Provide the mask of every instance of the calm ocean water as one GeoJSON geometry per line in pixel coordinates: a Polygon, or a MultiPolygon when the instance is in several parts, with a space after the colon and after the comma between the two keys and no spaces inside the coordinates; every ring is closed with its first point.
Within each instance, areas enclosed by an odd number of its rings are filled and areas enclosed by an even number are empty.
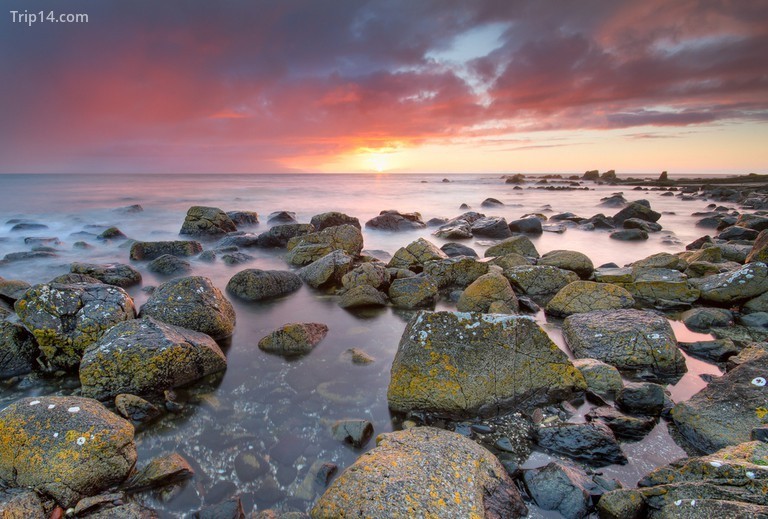
{"type": "MultiPolygon", "coordinates": [[[[233,490],[232,482],[248,507],[308,510],[316,495],[298,492],[309,466],[317,459],[337,463],[342,470],[362,453],[332,440],[327,427],[336,419],[348,417],[370,419],[378,434],[394,429],[386,400],[390,364],[410,313],[387,309],[356,315],[339,308],[334,297],[305,288],[289,297],[261,305],[233,301],[237,312],[237,328],[226,351],[230,365],[222,380],[204,394],[179,392],[191,401],[185,412],[137,433],[141,462],[160,452],[179,451],[194,462],[198,474],[193,481],[175,492],[150,496],[148,504],[180,515],[233,490]],[[329,336],[309,355],[292,362],[260,352],[257,340],[281,324],[300,321],[324,322],[330,327],[329,336]],[[245,450],[269,462],[267,470],[251,482],[241,482],[234,473],[234,457],[245,450]],[[353,366],[343,353],[354,346],[377,358],[373,365],[353,366]]],[[[535,189],[532,181],[519,191],[498,176],[449,175],[446,183],[440,175],[306,175],[0,175],[0,255],[31,249],[23,240],[31,236],[59,238],[57,257],[0,265],[0,276],[39,284],[68,271],[71,261],[129,263],[127,247],[95,240],[95,235],[108,226],[118,226],[128,237],[141,240],[176,240],[187,209],[193,205],[217,206],[225,210],[258,211],[261,223],[250,232],[267,231],[266,216],[276,210],[294,211],[300,222],[308,222],[313,215],[327,211],[341,211],[366,221],[385,209],[421,212],[424,221],[434,217],[453,217],[465,211],[458,208],[464,202],[477,211],[514,220],[528,213],[551,214],[568,211],[587,217],[600,212],[611,216],[619,209],[600,206],[600,199],[620,190],[628,200],[646,198],[662,216],[664,231],[639,244],[609,240],[607,232],[569,229],[564,234],[546,233],[532,240],[541,254],[554,249],[578,250],[588,255],[597,266],[608,261],[623,265],[661,251],[676,252],[703,234],[691,213],[705,210],[708,201],[663,197],[656,191],[642,192],[620,187],[589,185],[590,191],[551,191],[535,189]],[[44,223],[49,229],[11,233],[11,218],[44,223]],[[505,207],[490,210],[479,207],[486,197],[501,199],[505,207]],[[117,209],[139,203],[145,211],[126,215],[117,209]],[[71,247],[76,240],[86,240],[94,247],[83,251],[71,247]]],[[[604,468],[602,472],[631,486],[649,470],[685,454],[670,439],[663,423],[643,442],[624,445],[631,464],[604,468]]],[[[192,275],[207,275],[221,290],[235,273],[245,268],[288,269],[279,250],[248,249],[254,259],[248,264],[233,266],[192,261],[192,275]]],[[[440,245],[446,241],[431,236],[432,229],[395,233],[364,230],[365,248],[393,252],[422,236],[440,245]]],[[[686,399],[705,385],[699,374],[720,372],[716,367],[688,358],[689,373],[671,390],[675,401],[686,399]]],[[[0,407],[22,396],[71,391],[75,381],[52,386],[29,383],[0,387],[0,407]]],[[[541,313],[536,317],[557,343],[563,345],[558,326],[541,313]]],[[[144,287],[164,281],[146,270],[144,262],[135,265],[144,275],[144,287]]],[[[679,339],[694,340],[700,336],[673,322],[679,339]]],[[[148,297],[140,286],[128,289],[139,307],[148,297]]],[[[545,465],[549,457],[536,453],[525,466],[545,465]]],[[[480,256],[491,242],[467,240],[480,256]]],[[[451,308],[451,303],[441,302],[438,308],[451,308]]]]}

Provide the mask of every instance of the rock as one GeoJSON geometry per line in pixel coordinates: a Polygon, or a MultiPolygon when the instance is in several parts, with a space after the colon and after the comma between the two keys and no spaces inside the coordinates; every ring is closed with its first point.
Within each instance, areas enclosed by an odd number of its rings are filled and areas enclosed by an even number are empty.
{"type": "Polygon", "coordinates": [[[581,279],[588,279],[592,274],[594,270],[594,265],[588,256],[580,252],[565,250],[554,250],[544,254],[537,262],[538,265],[551,266],[575,272],[581,279]]]}
{"type": "Polygon", "coordinates": [[[450,242],[441,246],[440,249],[449,257],[455,257],[464,256],[476,258],[479,256],[476,251],[470,247],[457,243],[450,242]]]}
{"type": "MultiPolygon", "coordinates": [[[[195,514],[195,519],[246,519],[246,517],[241,500],[241,496],[232,496],[227,499],[212,505],[207,506],[203,508],[195,514]]],[[[290,515],[290,512],[281,516],[290,515]]]]}
{"type": "Polygon", "coordinates": [[[5,255],[0,263],[8,263],[31,260],[41,258],[53,258],[58,256],[55,252],[44,250],[14,252],[5,255]]]}
{"type": "Polygon", "coordinates": [[[745,313],[764,312],[768,312],[768,292],[747,301],[742,307],[742,311],[745,313]]]}
{"type": "MultiPolygon", "coordinates": [[[[233,233],[229,233],[218,241],[215,246],[218,251],[227,249],[231,247],[242,248],[256,247],[259,246],[259,235],[238,231],[233,233]]],[[[203,259],[202,254],[199,259],[203,259]]],[[[213,251],[205,251],[208,252],[215,252],[213,251]]]]}
{"type": "Polygon", "coordinates": [[[557,316],[566,316],[599,310],[615,310],[632,308],[635,303],[634,299],[628,291],[620,286],[604,283],[599,283],[588,281],[574,281],[561,289],[549,302],[546,306],[547,313],[557,316]]]}
{"type": "Polygon", "coordinates": [[[511,236],[512,234],[505,218],[501,217],[495,217],[491,216],[479,219],[472,223],[471,228],[473,235],[497,239],[503,239],[511,236]]]}
{"type": "Polygon", "coordinates": [[[457,417],[490,416],[505,411],[530,407],[542,402],[555,401],[585,388],[584,379],[542,329],[531,318],[505,315],[452,312],[422,312],[412,318],[402,335],[392,367],[388,398],[390,408],[396,411],[405,412],[416,410],[457,417]]]}
{"type": "Polygon", "coordinates": [[[405,231],[425,228],[426,224],[422,221],[420,213],[400,213],[397,211],[382,211],[379,215],[366,222],[365,227],[375,229],[386,231],[405,231]]]}
{"type": "Polygon", "coordinates": [[[104,283],[100,280],[84,274],[67,273],[56,277],[52,279],[49,283],[70,284],[100,284],[104,283]]]}
{"type": "Polygon", "coordinates": [[[76,368],[85,349],[99,339],[109,328],[118,323],[135,317],[133,301],[123,289],[103,284],[60,284],[54,283],[37,285],[29,289],[15,304],[15,310],[21,321],[35,337],[45,360],[51,368],[64,369],[76,368]]]}
{"type": "Polygon", "coordinates": [[[648,240],[648,234],[646,231],[639,229],[626,229],[612,232],[609,236],[612,239],[623,241],[629,241],[648,240]]]}
{"type": "Polygon", "coordinates": [[[682,435],[699,450],[706,453],[712,453],[727,446],[749,441],[752,429],[762,424],[768,413],[768,393],[765,388],[765,378],[768,371],[768,352],[761,351],[750,360],[742,363],[722,376],[713,380],[704,388],[687,401],[676,404],[671,411],[671,416],[682,435]]]}
{"type": "Polygon", "coordinates": [[[739,324],[747,327],[759,329],[768,330],[768,312],[755,312],[746,315],[742,315],[739,319],[739,324]]]}
{"type": "Polygon", "coordinates": [[[579,370],[584,377],[589,390],[598,395],[613,398],[623,388],[623,382],[619,371],[614,367],[599,360],[587,358],[572,360],[574,366],[579,370]]]}
{"type": "Polygon", "coordinates": [[[579,279],[578,275],[571,271],[563,270],[552,266],[533,265],[529,266],[521,266],[504,269],[504,275],[515,289],[524,294],[529,296],[539,304],[544,305],[563,288],[579,279]]]}
{"type": "Polygon", "coordinates": [[[36,343],[33,337],[24,327],[19,324],[13,323],[6,321],[0,321],[0,379],[3,379],[29,373],[37,366],[36,361],[39,351],[36,343]]]}
{"type": "Polygon", "coordinates": [[[234,265],[238,265],[249,262],[255,259],[254,256],[240,252],[230,252],[232,253],[223,254],[221,257],[222,262],[230,266],[234,265]]]}
{"type": "Polygon", "coordinates": [[[591,422],[582,424],[568,423],[561,423],[537,428],[537,444],[543,448],[598,467],[613,464],[626,464],[627,460],[610,428],[601,422],[591,422]]]}
{"type": "Polygon", "coordinates": [[[343,213],[333,211],[335,212],[327,212],[316,215],[311,218],[310,222],[318,232],[327,228],[344,225],[351,225],[361,230],[361,226],[358,218],[347,215],[343,213]]]}
{"type": "Polygon", "coordinates": [[[369,421],[361,419],[346,419],[337,421],[331,426],[331,431],[333,438],[339,441],[349,443],[358,448],[364,447],[368,442],[372,436],[374,431],[373,426],[369,421]]]}
{"type": "Polygon", "coordinates": [[[295,273],[288,271],[246,269],[235,274],[229,281],[226,288],[228,292],[245,301],[256,301],[285,296],[298,290],[302,285],[301,278],[295,273]]]}
{"type": "Polygon", "coordinates": [[[184,385],[203,377],[226,369],[226,358],[214,340],[205,334],[166,324],[149,317],[121,323],[113,327],[85,351],[80,366],[80,379],[84,395],[100,399],[116,396],[121,393],[145,394],[158,392],[184,385]]]}
{"type": "Polygon", "coordinates": [[[145,466],[131,477],[124,485],[127,491],[133,492],[170,485],[192,478],[194,475],[194,471],[187,460],[179,454],[174,452],[157,457],[153,459],[145,466]]]}
{"type": "Polygon", "coordinates": [[[638,441],[645,437],[656,425],[656,419],[652,417],[640,418],[626,415],[610,406],[603,406],[592,409],[587,413],[586,418],[591,421],[598,421],[608,426],[618,439],[632,441],[638,441]]]}
{"type": "Polygon", "coordinates": [[[134,214],[139,213],[144,211],[143,207],[139,204],[134,204],[122,207],[114,209],[116,212],[124,214],[134,214]]]}
{"type": "Polygon", "coordinates": [[[237,226],[251,226],[259,224],[258,213],[253,211],[227,211],[226,214],[229,219],[237,226]]]}
{"type": "Polygon", "coordinates": [[[342,284],[344,288],[348,290],[362,285],[366,285],[378,289],[386,290],[389,285],[390,280],[390,276],[386,266],[377,262],[364,263],[345,274],[342,278],[342,284]]]}
{"type": "Polygon", "coordinates": [[[746,258],[746,263],[760,262],[764,263],[768,263],[768,229],[760,231],[762,232],[757,236],[751,249],[746,258]]]}
{"type": "Polygon", "coordinates": [[[314,288],[324,288],[341,285],[343,276],[349,272],[352,267],[353,262],[353,258],[341,250],[335,250],[304,267],[298,271],[298,276],[306,283],[314,288]]]}
{"type": "Polygon", "coordinates": [[[148,422],[161,415],[161,411],[151,403],[138,396],[130,394],[118,394],[115,398],[115,406],[119,413],[125,418],[135,422],[148,422]]]}
{"type": "Polygon", "coordinates": [[[633,281],[629,283],[617,283],[617,285],[627,290],[633,297],[636,303],[647,306],[656,306],[663,307],[667,302],[688,303],[693,303],[700,297],[700,291],[689,283],[686,275],[677,270],[661,268],[634,268],[632,275],[633,281]]]}
{"type": "Polygon", "coordinates": [[[349,358],[353,364],[360,365],[367,365],[372,363],[376,360],[372,356],[365,352],[357,348],[351,348],[345,351],[344,356],[349,358]]]}
{"type": "Polygon", "coordinates": [[[411,269],[418,272],[422,270],[426,262],[447,259],[447,255],[434,244],[420,237],[419,239],[411,243],[406,247],[398,249],[388,264],[388,267],[393,268],[411,269]]]}
{"type": "Polygon", "coordinates": [[[504,203],[499,200],[498,199],[489,197],[490,198],[487,198],[481,202],[481,207],[493,208],[496,207],[503,207],[504,203]]]}
{"type": "Polygon", "coordinates": [[[596,282],[612,284],[625,283],[630,283],[634,280],[633,269],[629,268],[622,268],[601,266],[594,271],[594,278],[596,282]]]}
{"type": "Polygon", "coordinates": [[[708,340],[692,342],[679,342],[678,344],[685,352],[694,357],[714,362],[725,362],[731,357],[738,354],[740,350],[731,339],[716,339],[714,340],[708,340]]]}
{"type": "Polygon", "coordinates": [[[755,230],[737,226],[730,226],[714,237],[717,239],[726,241],[737,240],[753,241],[757,238],[759,233],[755,230]]]}
{"type": "Polygon", "coordinates": [[[638,485],[653,517],[688,517],[697,518],[720,517],[762,517],[768,514],[768,499],[765,492],[767,475],[764,467],[768,462],[767,445],[761,442],[748,442],[728,447],[706,456],[685,458],[654,470],[639,481],[638,485]]]}
{"type": "Polygon", "coordinates": [[[154,290],[145,304],[141,308],[140,317],[151,317],[168,324],[200,332],[208,335],[215,339],[222,339],[231,335],[235,325],[235,313],[231,303],[226,299],[218,288],[214,286],[210,279],[200,276],[192,276],[172,280],[162,284],[154,290]]]}
{"type": "Polygon", "coordinates": [[[358,285],[343,293],[339,301],[339,306],[343,308],[355,308],[377,306],[386,306],[388,302],[386,295],[370,285],[358,285]]]}
{"type": "Polygon", "coordinates": [[[127,421],[110,412],[96,400],[86,398],[49,396],[19,399],[0,412],[0,436],[2,443],[0,450],[0,480],[14,487],[34,487],[51,496],[65,508],[72,506],[83,497],[97,494],[103,490],[124,480],[135,463],[137,458],[133,426],[127,421]]]}
{"type": "Polygon", "coordinates": [[[129,265],[120,263],[100,264],[93,264],[76,262],[71,264],[70,269],[71,273],[87,275],[97,279],[107,284],[125,288],[142,282],[141,274],[135,269],[129,265]]]}
{"type": "Polygon", "coordinates": [[[100,240],[121,239],[126,239],[127,237],[121,230],[116,227],[109,227],[97,236],[96,239],[100,240]]]}
{"type": "Polygon", "coordinates": [[[266,232],[259,234],[256,241],[256,245],[263,248],[282,248],[286,247],[290,239],[312,233],[315,229],[313,225],[307,224],[290,223],[286,224],[276,225],[266,232]]]}
{"type": "Polygon", "coordinates": [[[11,280],[0,278],[0,299],[10,303],[14,303],[23,296],[23,294],[32,286],[28,283],[20,280],[11,280]]]}
{"type": "Polygon", "coordinates": [[[574,467],[553,461],[544,467],[525,471],[523,478],[528,492],[539,507],[545,510],[556,510],[566,519],[579,519],[587,515],[591,507],[591,498],[590,491],[594,484],[589,477],[574,467]]]}
{"type": "Polygon", "coordinates": [[[131,247],[130,252],[130,259],[135,260],[152,260],[165,254],[169,254],[181,257],[192,256],[202,252],[203,248],[199,242],[195,241],[159,241],[157,242],[134,242],[131,247]]]}
{"type": "Polygon", "coordinates": [[[646,517],[646,505],[641,492],[636,489],[618,489],[603,494],[597,504],[597,508],[599,515],[602,519],[641,519],[646,517]]]}
{"type": "Polygon", "coordinates": [[[438,230],[432,233],[434,235],[440,238],[447,239],[469,239],[473,237],[471,226],[471,224],[465,220],[459,220],[441,226],[438,230]]]}
{"type": "Polygon", "coordinates": [[[9,230],[12,232],[45,230],[49,228],[47,225],[33,222],[21,222],[16,224],[9,230]]]}
{"type": "Polygon", "coordinates": [[[319,323],[289,323],[274,331],[260,340],[258,344],[259,348],[264,351],[285,356],[295,356],[307,354],[326,336],[328,329],[326,325],[319,323]]]}
{"type": "Polygon", "coordinates": [[[501,464],[492,454],[472,441],[456,433],[429,427],[417,427],[406,430],[382,435],[377,447],[362,456],[339,476],[317,502],[311,512],[312,519],[327,519],[357,515],[361,517],[457,517],[514,518],[526,515],[527,510],[517,489],[501,464]]]}
{"type": "Polygon", "coordinates": [[[186,216],[179,234],[197,236],[210,236],[221,235],[238,230],[233,221],[221,209],[213,207],[193,206],[188,209],[186,216]]]}
{"type": "Polygon", "coordinates": [[[541,220],[536,217],[530,217],[512,221],[509,224],[509,229],[513,232],[538,235],[543,232],[541,220]]]}
{"type": "Polygon", "coordinates": [[[190,262],[178,257],[168,254],[164,254],[154,259],[147,265],[147,269],[152,272],[163,275],[185,274],[191,271],[192,268],[190,262]]]}
{"type": "Polygon", "coordinates": [[[716,327],[725,327],[734,325],[732,312],[726,309],[712,308],[706,308],[702,307],[689,310],[680,315],[681,319],[688,328],[694,331],[701,332],[705,332],[711,328],[716,327]]]}
{"type": "Polygon", "coordinates": [[[441,260],[428,261],[424,266],[424,273],[432,277],[440,288],[454,287],[465,288],[482,276],[489,272],[489,263],[480,261],[470,257],[458,257],[441,260]]]}
{"type": "Polygon", "coordinates": [[[295,212],[287,211],[276,211],[268,214],[267,222],[271,224],[293,224],[298,223],[295,212]]]}
{"type": "Polygon", "coordinates": [[[622,223],[624,229],[638,229],[643,231],[647,233],[658,232],[662,230],[662,226],[658,223],[646,221],[638,218],[630,218],[626,220],[622,223]]]}
{"type": "Polygon", "coordinates": [[[525,236],[513,236],[515,237],[508,238],[488,248],[485,253],[485,257],[493,257],[504,256],[512,253],[527,257],[538,258],[539,254],[530,239],[525,236]]]}
{"type": "Polygon", "coordinates": [[[735,224],[735,225],[755,230],[759,232],[768,229],[768,218],[765,214],[761,215],[753,214],[745,214],[740,214],[735,224]]]}
{"type": "Polygon", "coordinates": [[[651,222],[656,222],[660,219],[661,214],[651,209],[649,205],[637,202],[632,202],[617,213],[613,217],[614,222],[618,225],[623,225],[624,221],[633,218],[651,222]]]}
{"type": "Polygon", "coordinates": [[[428,307],[434,305],[438,294],[438,287],[433,278],[427,275],[397,279],[391,282],[388,293],[390,299],[394,307],[414,309],[412,308],[428,307]]]}
{"type": "Polygon", "coordinates": [[[710,276],[699,280],[692,280],[701,292],[701,301],[724,305],[730,305],[749,300],[768,291],[768,266],[761,262],[755,262],[743,266],[733,271],[710,276]]]}
{"type": "Polygon", "coordinates": [[[651,312],[635,310],[605,310],[578,314],[567,317],[563,323],[562,330],[564,339],[577,358],[594,358],[635,374],[641,373],[661,379],[675,379],[681,377],[687,370],[684,358],[677,345],[674,333],[669,323],[665,318],[651,312]]]}
{"type": "Polygon", "coordinates": [[[662,385],[646,382],[627,382],[617,395],[616,400],[621,409],[629,413],[650,416],[659,416],[664,406],[666,395],[662,385]]]}
{"type": "Polygon", "coordinates": [[[49,516],[46,514],[39,496],[34,491],[21,489],[0,489],[0,515],[5,519],[45,519],[49,516]]]}
{"type": "Polygon", "coordinates": [[[505,304],[515,313],[518,308],[518,303],[517,298],[508,280],[498,271],[494,271],[481,276],[469,285],[462,293],[457,303],[457,310],[464,312],[488,312],[491,304],[495,302],[500,302],[505,304]]]}
{"type": "Polygon", "coordinates": [[[360,229],[352,225],[340,225],[342,226],[329,227],[321,231],[291,238],[287,244],[288,253],[285,260],[290,264],[296,266],[307,265],[335,251],[342,251],[353,258],[358,257],[363,247],[363,239],[360,229]]]}
{"type": "Polygon", "coordinates": [[[264,474],[269,470],[269,462],[262,457],[252,452],[246,451],[240,451],[234,459],[235,472],[239,480],[247,483],[255,480],[264,474]]]}

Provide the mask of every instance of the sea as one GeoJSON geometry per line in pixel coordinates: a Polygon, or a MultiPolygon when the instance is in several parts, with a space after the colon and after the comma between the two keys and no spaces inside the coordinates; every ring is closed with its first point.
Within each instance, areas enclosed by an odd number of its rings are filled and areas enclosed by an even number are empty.
{"type": "MultiPolygon", "coordinates": [[[[169,517],[180,517],[235,494],[240,495],[246,512],[265,509],[308,511],[324,488],[307,476],[316,461],[335,463],[341,471],[376,444],[373,440],[360,450],[333,440],[328,427],[339,418],[369,419],[377,435],[402,428],[402,418],[389,413],[386,396],[390,369],[402,332],[414,312],[387,308],[353,313],[338,307],[336,295],[305,287],[286,297],[262,303],[247,303],[230,297],[238,315],[234,335],[222,345],[229,361],[226,373],[212,381],[176,391],[182,410],[136,431],[140,466],[161,453],[178,452],[190,461],[197,475],[185,484],[142,494],[137,498],[169,517]],[[256,346],[260,338],[288,322],[322,322],[330,328],[327,336],[309,355],[289,360],[263,352],[256,346]],[[357,347],[376,359],[369,365],[352,365],[346,351],[357,347]],[[244,452],[259,466],[243,477],[244,452]]],[[[363,223],[385,210],[420,213],[424,221],[463,214],[462,203],[485,215],[504,216],[509,222],[528,214],[552,215],[568,211],[584,217],[615,214],[619,208],[601,206],[601,199],[621,191],[628,201],[646,199],[661,216],[662,231],[639,243],[611,240],[607,231],[588,231],[572,227],[561,233],[547,232],[530,238],[541,254],[558,248],[583,252],[598,266],[609,262],[621,266],[659,252],[677,252],[707,232],[697,227],[695,212],[706,211],[709,201],[699,197],[662,196],[663,191],[635,190],[631,187],[583,182],[584,190],[544,189],[567,184],[530,174],[518,189],[499,175],[367,174],[193,175],[74,175],[68,174],[0,175],[0,256],[32,249],[25,237],[54,237],[55,256],[0,264],[0,277],[38,284],[68,272],[71,262],[130,263],[142,272],[143,284],[126,289],[139,307],[149,298],[147,288],[169,280],[146,270],[146,262],[131,262],[125,241],[99,241],[95,235],[114,225],[131,239],[146,241],[176,240],[188,207],[198,205],[258,212],[260,223],[243,231],[258,233],[268,230],[267,215],[277,211],[292,211],[301,223],[322,212],[339,211],[358,218],[363,223]],[[16,221],[40,223],[48,228],[31,231],[10,231],[16,221]],[[491,196],[505,205],[488,209],[480,205],[491,196]],[[88,242],[90,249],[72,248],[77,241],[88,242]],[[141,212],[126,212],[126,206],[141,205],[141,212]]],[[[662,422],[642,441],[622,444],[630,463],[601,468],[604,477],[632,486],[649,471],[685,455],[662,422]]],[[[289,269],[282,249],[244,249],[253,259],[243,264],[206,263],[192,258],[192,275],[206,276],[223,291],[232,275],[246,268],[289,269]]],[[[0,383],[0,408],[22,397],[77,392],[77,377],[50,379],[29,377],[0,383]]],[[[391,253],[422,237],[440,246],[448,241],[433,236],[434,227],[402,232],[388,232],[363,228],[365,250],[391,253]]],[[[669,389],[674,402],[686,400],[706,385],[706,378],[721,375],[719,367],[685,356],[689,372],[669,389]]],[[[560,347],[571,356],[560,335],[560,322],[540,313],[534,317],[560,347]]],[[[705,340],[711,336],[688,331],[680,321],[670,320],[679,341],[705,340]]],[[[556,457],[535,451],[522,468],[541,467],[556,457]]],[[[493,240],[477,238],[461,242],[475,249],[481,258],[493,240]]],[[[591,404],[582,404],[573,420],[581,420],[591,404]]],[[[454,309],[454,303],[441,299],[436,309],[454,309]]],[[[553,517],[532,506],[530,517],[553,517]]]]}

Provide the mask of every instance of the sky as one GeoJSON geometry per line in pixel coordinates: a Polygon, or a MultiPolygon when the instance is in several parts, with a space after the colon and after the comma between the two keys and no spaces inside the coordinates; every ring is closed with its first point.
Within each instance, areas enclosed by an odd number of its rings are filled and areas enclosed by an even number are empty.
{"type": "Polygon", "coordinates": [[[0,173],[161,173],[414,172],[455,173],[577,172],[614,169],[620,173],[768,173],[768,2],[764,0],[578,0],[223,0],[3,0],[0,15],[0,173]],[[29,20],[43,15],[87,14],[87,24],[29,20]]]}

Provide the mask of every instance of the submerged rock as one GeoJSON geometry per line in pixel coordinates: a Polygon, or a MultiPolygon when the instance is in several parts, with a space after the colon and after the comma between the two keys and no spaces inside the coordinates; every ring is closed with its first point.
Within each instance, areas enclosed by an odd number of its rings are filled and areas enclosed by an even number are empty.
{"type": "Polygon", "coordinates": [[[635,310],[605,310],[571,315],[564,320],[562,329],[564,339],[577,358],[594,358],[608,363],[622,370],[663,379],[679,379],[687,370],[684,358],[677,345],[674,333],[668,321],[663,317],[651,312],[635,310]]]}
{"type": "Polygon", "coordinates": [[[328,327],[321,323],[291,323],[285,325],[266,336],[261,339],[258,344],[259,348],[265,351],[286,356],[294,356],[307,354],[325,337],[328,331],[328,327]]]}
{"type": "Polygon", "coordinates": [[[258,301],[287,295],[296,291],[302,286],[301,278],[296,274],[290,271],[247,269],[236,273],[229,281],[226,288],[228,292],[246,301],[258,301]]]}
{"type": "Polygon", "coordinates": [[[141,274],[135,269],[129,265],[120,263],[100,264],[95,264],[75,262],[70,265],[70,272],[76,274],[83,274],[95,278],[104,283],[125,288],[126,287],[141,283],[142,279],[141,274]]]}
{"type": "Polygon", "coordinates": [[[478,415],[489,416],[509,410],[526,408],[545,402],[556,401],[586,387],[584,379],[542,329],[531,318],[505,315],[452,312],[430,312],[422,311],[411,319],[403,334],[392,366],[388,397],[390,408],[403,412],[418,410],[449,416],[465,417],[478,415]]]}
{"type": "Polygon", "coordinates": [[[121,393],[130,393],[139,395],[158,392],[184,385],[210,374],[226,369],[226,358],[214,340],[205,334],[162,323],[151,318],[125,321],[113,327],[97,342],[87,349],[81,361],[79,373],[84,395],[101,399],[115,396],[121,393]]]}
{"type": "Polygon", "coordinates": [[[236,226],[248,226],[257,225],[259,222],[258,217],[258,213],[253,211],[229,211],[225,213],[236,226]]]}
{"type": "Polygon", "coordinates": [[[270,213],[267,218],[267,222],[271,224],[294,224],[298,222],[296,218],[296,213],[294,212],[281,210],[270,213]]]}
{"type": "Polygon", "coordinates": [[[360,448],[366,445],[372,436],[374,431],[373,426],[369,421],[361,419],[345,419],[336,421],[331,428],[332,435],[336,440],[352,444],[355,447],[360,448]]]}
{"type": "Polygon", "coordinates": [[[632,218],[652,222],[657,222],[661,217],[661,213],[652,210],[646,201],[637,201],[629,204],[612,217],[616,225],[623,225],[624,221],[632,218]]]}
{"type": "Polygon", "coordinates": [[[99,339],[109,328],[118,323],[136,317],[133,301],[123,289],[105,284],[52,284],[37,285],[28,290],[15,304],[15,310],[23,324],[35,337],[45,360],[52,368],[69,369],[76,368],[85,349],[99,339]]]}
{"type": "Polygon", "coordinates": [[[472,517],[495,519],[523,517],[528,512],[517,489],[501,464],[491,453],[470,440],[458,434],[429,427],[417,427],[412,429],[382,435],[377,447],[362,456],[339,476],[317,502],[311,512],[312,519],[327,519],[357,515],[367,517],[472,517]]]}
{"type": "Polygon", "coordinates": [[[191,256],[198,254],[203,250],[202,244],[196,241],[159,241],[155,242],[134,242],[131,247],[130,252],[130,259],[135,260],[152,260],[166,254],[182,257],[191,256]]]}
{"type": "Polygon", "coordinates": [[[51,496],[65,508],[72,506],[83,497],[94,495],[125,480],[137,459],[133,425],[109,411],[97,401],[89,398],[48,396],[50,397],[22,398],[0,411],[0,437],[2,441],[0,451],[0,479],[8,485],[20,487],[34,487],[51,496]]]}
{"type": "Polygon", "coordinates": [[[639,441],[644,437],[655,427],[657,422],[655,418],[651,417],[645,417],[641,418],[627,415],[609,406],[603,406],[592,409],[586,416],[588,420],[602,422],[610,428],[618,439],[633,441],[639,441]]]}
{"type": "Polygon", "coordinates": [[[186,459],[178,453],[173,452],[154,458],[128,480],[124,485],[127,490],[133,492],[147,489],[160,487],[186,480],[194,476],[194,470],[186,459]]]}
{"type": "Polygon", "coordinates": [[[227,233],[236,231],[237,229],[234,223],[225,212],[218,208],[201,206],[191,206],[188,211],[179,234],[197,236],[209,236],[222,235],[227,233]]]}
{"type": "Polygon", "coordinates": [[[172,280],[162,284],[154,290],[145,304],[141,308],[140,317],[151,317],[168,324],[204,333],[215,339],[225,338],[232,334],[235,324],[235,313],[231,303],[226,299],[218,288],[214,286],[210,279],[200,276],[192,276],[172,280]]]}

